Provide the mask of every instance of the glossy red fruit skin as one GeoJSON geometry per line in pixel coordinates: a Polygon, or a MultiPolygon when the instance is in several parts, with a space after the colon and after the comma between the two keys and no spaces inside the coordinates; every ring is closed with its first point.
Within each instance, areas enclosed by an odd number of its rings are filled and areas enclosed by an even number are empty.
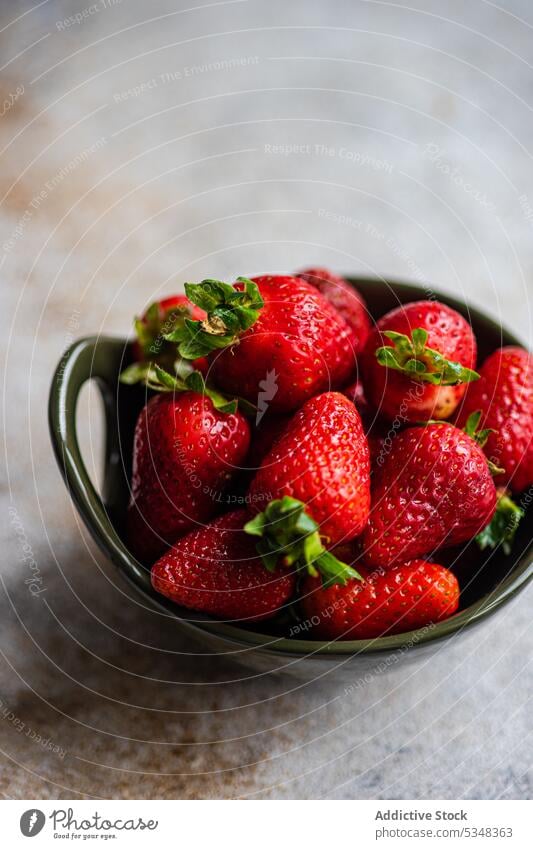
{"type": "Polygon", "coordinates": [[[128,511],[128,537],[133,550],[142,561],[151,563],[182,534],[199,524],[209,521],[224,505],[224,490],[243,462],[248,451],[250,435],[248,422],[239,412],[229,415],[216,411],[210,399],[192,392],[174,394],[162,393],[152,398],[139,414],[134,437],[131,495],[128,511]]]}
{"type": "MultiPolygon", "coordinates": [[[[186,307],[190,314],[190,318],[194,320],[202,320],[206,318],[206,313],[196,305],[189,301],[187,297],[183,294],[177,294],[161,299],[158,303],[159,320],[162,327],[167,313],[174,308],[186,307]]],[[[132,347],[133,358],[137,361],[144,361],[145,355],[137,340],[134,340],[132,347]]],[[[207,360],[204,358],[200,358],[194,361],[194,368],[205,373],[207,370],[207,360]]],[[[146,323],[146,312],[141,318],[142,323],[146,323]]]]}
{"type": "Polygon", "coordinates": [[[370,504],[370,465],[368,445],[359,414],[351,402],[340,393],[329,392],[311,399],[292,418],[285,431],[265,458],[249,489],[249,510],[259,513],[269,501],[289,495],[304,502],[308,512],[320,526],[320,532],[328,546],[352,539],[361,533],[368,519],[370,504]]]}
{"type": "Polygon", "coordinates": [[[277,570],[272,573],[267,571],[256,551],[253,538],[241,529],[248,518],[245,510],[238,510],[220,517],[205,527],[192,531],[177,542],[152,568],[151,576],[154,589],[176,603],[188,608],[232,620],[258,621],[273,616],[291,597],[295,590],[295,572],[277,570]]]}
{"type": "Polygon", "coordinates": [[[347,383],[355,370],[355,356],[350,344],[351,330],[340,314],[313,286],[298,278],[286,276],[262,276],[253,278],[264,300],[264,305],[255,324],[241,336],[237,344],[209,354],[210,369],[209,374],[215,385],[226,392],[236,394],[257,405],[261,382],[274,372],[277,388],[268,403],[269,412],[290,412],[296,410],[309,398],[318,393],[347,383]]]}
{"type": "Polygon", "coordinates": [[[321,293],[338,311],[345,319],[352,330],[351,343],[356,354],[360,353],[363,349],[371,329],[371,323],[364,299],[360,293],[345,279],[324,268],[310,268],[299,272],[298,276],[317,288],[321,293]]]}
{"type": "Polygon", "coordinates": [[[440,565],[417,559],[396,566],[386,572],[373,571],[366,567],[356,566],[365,581],[351,580],[345,586],[335,585],[323,589],[319,578],[306,577],[301,588],[302,596],[301,603],[302,619],[311,623],[313,636],[326,640],[347,639],[368,639],[411,631],[448,618],[457,611],[459,603],[459,584],[452,572],[440,565]]]}
{"type": "Polygon", "coordinates": [[[518,494],[533,485],[533,357],[528,351],[516,346],[507,346],[492,353],[485,361],[480,370],[481,379],[468,387],[458,418],[458,425],[462,427],[471,413],[481,409],[483,414],[480,424],[481,428],[492,428],[495,432],[490,435],[484,449],[486,454],[497,466],[505,469],[505,474],[495,477],[496,485],[505,486],[518,494]]]}
{"type": "Polygon", "coordinates": [[[425,555],[437,549],[460,544],[470,540],[490,522],[495,512],[497,500],[496,489],[482,449],[472,438],[451,424],[445,423],[409,428],[393,437],[389,453],[384,452],[374,467],[372,478],[372,507],[368,523],[363,536],[365,562],[372,566],[389,567],[394,564],[425,555]]]}
{"type": "Polygon", "coordinates": [[[454,413],[466,390],[466,384],[455,386],[435,386],[431,384],[412,380],[401,372],[386,368],[378,363],[375,353],[378,348],[392,343],[383,335],[384,331],[393,331],[411,336],[413,329],[422,328],[428,332],[427,347],[438,351],[449,360],[461,363],[465,368],[475,369],[477,354],[476,340],[471,327],[461,315],[449,307],[437,301],[420,301],[400,306],[382,317],[369,335],[361,360],[361,365],[366,396],[372,406],[391,421],[399,414],[409,422],[425,421],[431,419],[447,419],[454,413]]]}

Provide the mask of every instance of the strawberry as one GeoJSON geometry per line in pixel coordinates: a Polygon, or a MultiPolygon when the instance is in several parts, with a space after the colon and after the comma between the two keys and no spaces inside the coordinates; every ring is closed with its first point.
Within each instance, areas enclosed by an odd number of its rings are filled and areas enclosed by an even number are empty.
{"type": "Polygon", "coordinates": [[[289,412],[298,408],[310,397],[329,388],[344,385],[351,377],[355,368],[354,353],[350,346],[351,329],[341,315],[313,286],[301,279],[285,276],[261,276],[252,281],[241,277],[235,286],[215,280],[205,280],[199,284],[185,284],[188,298],[209,313],[205,322],[184,321],[184,325],[166,338],[177,342],[180,355],[189,359],[208,356],[212,379],[225,391],[236,393],[264,410],[268,406],[270,412],[289,412]]]}
{"type": "Polygon", "coordinates": [[[320,574],[326,586],[359,578],[360,574],[324,549],[318,531],[318,526],[306,512],[303,504],[295,499],[286,497],[269,503],[264,511],[248,521],[247,511],[238,510],[220,517],[207,526],[193,531],[183,537],[155,563],[152,569],[152,584],[154,589],[182,606],[233,619],[256,621],[270,617],[289,600],[295,589],[297,571],[302,570],[313,576],[320,574]]]}
{"type": "Polygon", "coordinates": [[[371,323],[364,299],[358,291],[345,279],[323,268],[310,268],[298,273],[297,276],[316,287],[322,294],[337,310],[345,319],[352,330],[351,344],[356,354],[360,353],[363,349],[371,329],[371,323]]]}
{"type": "Polygon", "coordinates": [[[182,538],[156,562],[151,571],[152,583],[154,589],[173,601],[187,608],[204,612],[228,619],[258,621],[273,616],[279,608],[288,602],[294,591],[295,583],[295,571],[277,571],[270,573],[264,566],[256,550],[253,538],[242,530],[248,514],[243,510],[237,510],[220,517],[207,526],[192,531],[182,538]]]}
{"type": "Polygon", "coordinates": [[[351,580],[343,586],[337,584],[324,588],[318,578],[306,577],[301,585],[302,597],[300,604],[305,624],[309,622],[316,637],[328,640],[345,639],[369,639],[410,631],[447,618],[457,612],[459,601],[459,586],[454,574],[442,566],[422,560],[412,560],[385,571],[372,571],[366,567],[359,567],[363,580],[351,580]]]}
{"type": "Polygon", "coordinates": [[[227,485],[246,457],[249,445],[250,431],[247,420],[235,408],[235,404],[227,404],[215,393],[203,386],[203,391],[191,391],[185,386],[174,386],[179,392],[162,392],[151,399],[141,412],[136,425],[134,440],[131,497],[128,512],[128,536],[134,552],[144,562],[152,562],[181,535],[199,523],[205,523],[218,512],[227,485]]]}
{"type": "Polygon", "coordinates": [[[249,499],[251,511],[261,509],[261,502],[290,495],[305,503],[310,514],[319,525],[321,533],[331,545],[354,538],[361,533],[368,519],[370,502],[369,467],[369,450],[359,414],[351,402],[340,393],[328,392],[308,400],[291,420],[286,429],[265,458],[250,487],[249,499]]]}
{"type": "Polygon", "coordinates": [[[393,420],[399,413],[405,420],[412,422],[423,420],[449,418],[456,409],[466,390],[466,384],[480,377],[475,370],[477,347],[473,332],[469,324],[459,313],[438,301],[420,301],[398,307],[381,318],[367,340],[362,360],[363,381],[368,399],[381,414],[393,420]]]}
{"type": "Polygon", "coordinates": [[[374,566],[388,567],[395,563],[422,556],[440,547],[458,545],[471,539],[489,524],[495,513],[497,501],[496,490],[486,458],[481,447],[472,436],[450,424],[431,423],[423,427],[411,427],[393,437],[389,453],[375,467],[372,478],[372,508],[363,539],[366,562],[374,566]]]}
{"type": "MultiPolygon", "coordinates": [[[[130,384],[145,381],[150,364],[157,364],[173,375],[177,358],[176,345],[169,342],[164,337],[183,324],[185,317],[201,321],[206,318],[205,312],[190,302],[186,295],[179,294],[164,298],[151,304],[140,318],[136,318],[134,322],[136,337],[132,345],[134,362],[122,372],[121,381],[130,384]]],[[[194,361],[193,368],[204,373],[207,369],[207,361],[202,358],[194,361]]]]}
{"type": "Polygon", "coordinates": [[[480,369],[480,380],[468,387],[457,422],[461,427],[474,411],[481,411],[480,426],[494,430],[488,437],[485,448],[487,456],[506,471],[496,477],[496,483],[519,493],[533,484],[533,356],[520,347],[509,346],[496,350],[485,361],[480,369]]]}

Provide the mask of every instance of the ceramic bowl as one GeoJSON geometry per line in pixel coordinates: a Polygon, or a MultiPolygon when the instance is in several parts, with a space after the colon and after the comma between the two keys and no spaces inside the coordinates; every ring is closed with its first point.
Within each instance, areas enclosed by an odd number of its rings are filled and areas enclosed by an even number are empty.
{"type": "MultiPolygon", "coordinates": [[[[375,668],[386,669],[398,660],[415,659],[441,648],[444,642],[464,637],[475,625],[486,621],[529,582],[533,574],[533,547],[531,537],[531,512],[521,524],[512,555],[506,557],[501,550],[481,556],[472,545],[461,554],[459,576],[465,587],[460,611],[454,616],[432,627],[412,632],[370,640],[328,642],[287,638],[283,626],[262,623],[254,628],[225,623],[178,607],[155,593],[151,587],[149,573],[129,551],[122,534],[123,520],[127,502],[134,423],[145,398],[143,389],[121,385],[117,378],[130,359],[130,343],[124,339],[94,336],[78,340],[64,354],[53,378],[49,402],[50,430],[56,457],[70,494],[92,536],[103,551],[149,604],[174,618],[177,627],[186,629],[207,651],[228,654],[258,673],[283,670],[308,679],[341,668],[353,681],[353,676],[375,668]],[[79,448],[76,429],[76,406],[81,387],[89,380],[94,380],[100,388],[104,403],[106,439],[103,491],[97,492],[89,477],[79,448]]],[[[429,291],[421,286],[393,281],[352,278],[352,282],[364,296],[373,317],[377,318],[401,303],[430,298],[437,298],[463,314],[472,324],[478,341],[480,362],[495,348],[509,344],[521,344],[513,335],[482,313],[446,295],[429,291]]]]}

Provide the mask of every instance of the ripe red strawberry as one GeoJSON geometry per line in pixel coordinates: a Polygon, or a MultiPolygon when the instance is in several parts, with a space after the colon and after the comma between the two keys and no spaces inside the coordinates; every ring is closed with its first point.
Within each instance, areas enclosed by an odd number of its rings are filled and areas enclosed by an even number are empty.
{"type": "Polygon", "coordinates": [[[238,510],[220,517],[207,526],[192,531],[182,538],[152,566],[152,584],[155,590],[186,608],[201,611],[229,619],[257,621],[270,617],[291,598],[295,585],[295,572],[285,570],[267,571],[256,549],[254,539],[242,530],[248,516],[244,510],[238,510]]]}
{"type": "Polygon", "coordinates": [[[496,477],[496,483],[508,487],[515,492],[521,492],[533,484],[533,357],[525,350],[518,347],[509,346],[496,350],[486,360],[480,370],[481,379],[469,386],[459,415],[458,424],[462,427],[470,414],[478,410],[482,412],[480,427],[493,429],[487,440],[484,450],[488,457],[506,472],[496,477]]]}
{"type": "Polygon", "coordinates": [[[385,567],[430,553],[438,548],[460,544],[471,539],[488,525],[495,513],[497,500],[496,490],[487,461],[482,449],[472,437],[450,424],[444,423],[409,428],[394,437],[388,454],[381,465],[377,464],[372,475],[372,507],[368,524],[363,537],[365,561],[371,565],[385,567]]]}
{"type": "Polygon", "coordinates": [[[329,392],[310,399],[294,416],[263,462],[250,487],[250,510],[261,510],[265,500],[277,499],[284,495],[289,495],[302,501],[309,513],[319,525],[321,534],[331,546],[353,538],[361,533],[367,521],[370,507],[369,450],[359,414],[351,402],[340,393],[329,392]]]}
{"type": "Polygon", "coordinates": [[[361,363],[365,390],[368,399],[380,413],[392,420],[400,413],[404,420],[412,422],[423,420],[449,418],[457,407],[465,392],[467,383],[480,377],[475,371],[477,348],[472,328],[459,313],[438,301],[421,301],[398,307],[381,318],[367,340],[361,363]]]}
{"type": "Polygon", "coordinates": [[[249,424],[240,412],[224,412],[214,406],[224,406],[199,392],[186,391],[181,393],[162,393],[152,398],[140,413],[135,430],[131,498],[128,510],[128,534],[133,550],[142,561],[152,562],[181,535],[199,523],[205,523],[218,512],[225,488],[244,460],[249,446],[249,424]]]}
{"type": "Polygon", "coordinates": [[[261,276],[252,281],[242,278],[234,285],[208,279],[199,284],[186,284],[187,296],[195,303],[206,310],[209,318],[204,322],[187,321],[170,338],[179,343],[179,353],[189,359],[209,355],[210,374],[217,386],[272,412],[288,412],[296,409],[315,394],[347,383],[355,369],[354,353],[349,344],[351,329],[341,315],[313,286],[298,278],[285,276],[261,276]]]}
{"type": "Polygon", "coordinates": [[[414,630],[450,617],[459,607],[459,585],[453,573],[439,565],[421,560],[412,560],[385,571],[372,571],[365,567],[359,567],[363,580],[350,580],[344,587],[337,584],[324,588],[319,578],[308,577],[303,580],[301,606],[303,619],[311,624],[314,635],[325,640],[346,639],[369,639],[414,630]]]}
{"type": "Polygon", "coordinates": [[[345,319],[352,330],[351,344],[356,354],[360,353],[363,349],[371,329],[371,324],[364,299],[358,291],[345,279],[323,268],[309,268],[296,275],[316,287],[322,294],[338,311],[345,319]]]}

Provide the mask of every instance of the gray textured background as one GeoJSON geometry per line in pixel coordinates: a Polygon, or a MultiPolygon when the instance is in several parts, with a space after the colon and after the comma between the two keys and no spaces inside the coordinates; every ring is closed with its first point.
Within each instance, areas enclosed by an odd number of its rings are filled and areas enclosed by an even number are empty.
{"type": "MultiPolygon", "coordinates": [[[[425,280],[484,308],[530,342],[533,265],[533,8],[524,0],[490,2],[324,2],[245,0],[225,3],[44,1],[37,5],[2,2],[0,25],[0,124],[2,356],[6,365],[3,399],[6,473],[1,475],[2,563],[0,594],[0,790],[6,797],[319,798],[527,798],[530,794],[530,613],[527,592],[465,643],[461,640],[414,672],[399,665],[347,696],[328,682],[286,693],[287,683],[266,679],[229,684],[235,670],[223,660],[194,659],[170,622],[143,608],[88,539],[64,489],[49,448],[45,410],[50,374],[65,345],[80,334],[128,332],[131,314],[158,293],[173,291],[180,280],[284,270],[318,262],[342,270],[425,280]],[[63,20],[85,9],[87,17],[67,27],[63,20]],[[37,597],[30,595],[29,577],[42,579],[37,597]]],[[[88,462],[98,467],[101,432],[95,397],[87,391],[79,412],[88,462]]]]}

